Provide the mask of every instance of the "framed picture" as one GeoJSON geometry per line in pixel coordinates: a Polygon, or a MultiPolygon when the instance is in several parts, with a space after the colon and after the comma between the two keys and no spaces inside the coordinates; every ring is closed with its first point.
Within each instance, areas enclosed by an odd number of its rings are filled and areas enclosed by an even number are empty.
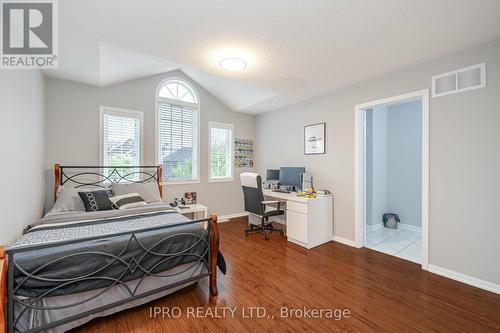
{"type": "Polygon", "coordinates": [[[184,197],[186,204],[196,204],[196,200],[197,194],[196,192],[186,192],[184,197]]]}
{"type": "Polygon", "coordinates": [[[325,146],[326,138],[326,123],[317,123],[319,124],[308,125],[304,127],[304,154],[307,155],[321,154],[325,154],[326,150],[325,146]]]}

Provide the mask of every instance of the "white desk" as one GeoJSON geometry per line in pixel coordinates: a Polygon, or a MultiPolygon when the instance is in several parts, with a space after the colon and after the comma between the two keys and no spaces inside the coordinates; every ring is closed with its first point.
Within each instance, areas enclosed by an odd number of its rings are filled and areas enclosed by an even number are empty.
{"type": "Polygon", "coordinates": [[[300,197],[293,193],[286,193],[274,192],[269,189],[263,189],[263,193],[265,197],[278,199],[286,202],[286,226],[287,240],[309,249],[325,243],[331,241],[333,237],[333,220],[332,216],[333,206],[333,196],[323,196],[312,199],[300,197]]]}

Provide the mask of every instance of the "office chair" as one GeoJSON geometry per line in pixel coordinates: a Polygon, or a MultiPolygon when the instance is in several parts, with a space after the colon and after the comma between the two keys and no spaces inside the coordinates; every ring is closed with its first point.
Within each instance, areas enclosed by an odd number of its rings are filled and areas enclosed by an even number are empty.
{"type": "Polygon", "coordinates": [[[269,221],[269,217],[283,215],[285,210],[280,209],[282,202],[280,201],[265,201],[262,189],[262,183],[261,176],[256,173],[242,173],[240,176],[244,197],[245,211],[257,216],[261,219],[261,226],[249,223],[249,227],[245,231],[246,236],[253,232],[263,232],[265,241],[269,239],[268,232],[280,232],[281,236],[285,233],[280,229],[276,228],[269,221]],[[277,204],[277,208],[273,209],[272,204],[277,204]]]}

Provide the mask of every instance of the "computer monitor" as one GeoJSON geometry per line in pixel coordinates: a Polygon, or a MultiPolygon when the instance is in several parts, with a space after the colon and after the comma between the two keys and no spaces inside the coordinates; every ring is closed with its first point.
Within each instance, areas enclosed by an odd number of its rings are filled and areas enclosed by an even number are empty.
{"type": "Polygon", "coordinates": [[[295,189],[300,189],[301,185],[301,174],[306,172],[305,171],[305,167],[280,167],[279,174],[279,181],[280,185],[291,187],[295,189]]]}
{"type": "Polygon", "coordinates": [[[279,180],[279,176],[280,174],[279,170],[272,169],[268,169],[267,171],[266,180],[269,181],[277,181],[279,180]]]}

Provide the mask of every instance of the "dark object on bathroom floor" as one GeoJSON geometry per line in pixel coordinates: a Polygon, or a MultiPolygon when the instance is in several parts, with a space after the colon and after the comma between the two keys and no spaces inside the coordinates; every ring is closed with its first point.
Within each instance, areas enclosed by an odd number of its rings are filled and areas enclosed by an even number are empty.
{"type": "Polygon", "coordinates": [[[393,229],[397,229],[398,227],[398,223],[400,223],[400,219],[398,215],[393,213],[385,213],[383,216],[383,222],[385,227],[388,228],[393,229]]]}

